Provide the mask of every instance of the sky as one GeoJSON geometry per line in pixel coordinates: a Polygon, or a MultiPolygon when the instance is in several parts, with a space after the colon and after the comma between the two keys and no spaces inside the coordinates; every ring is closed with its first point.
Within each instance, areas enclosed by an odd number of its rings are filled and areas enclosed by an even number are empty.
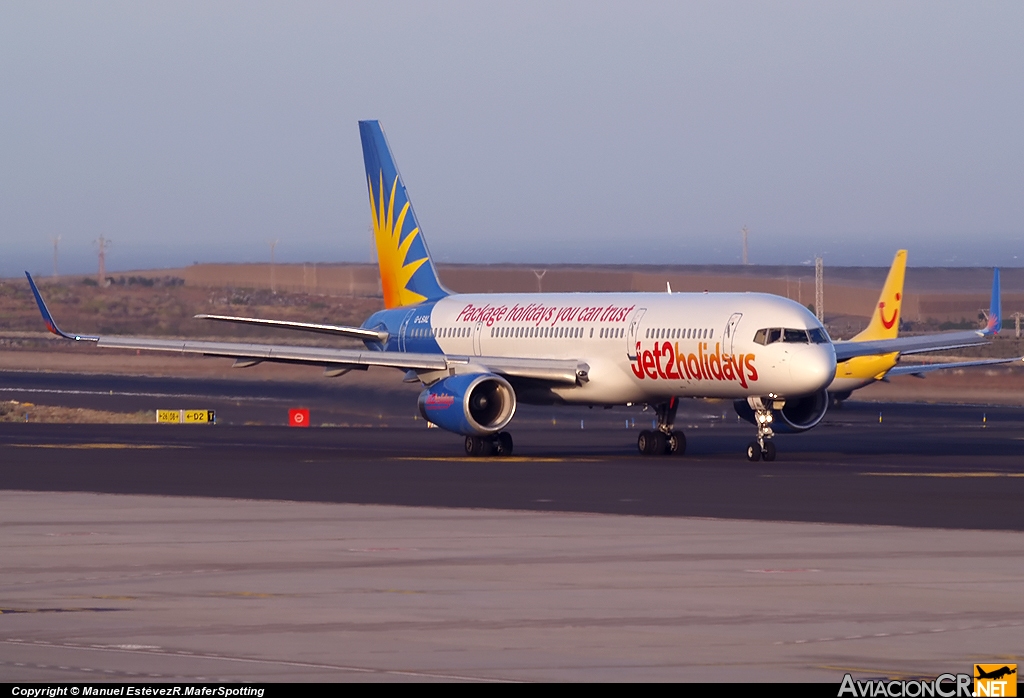
{"type": "Polygon", "coordinates": [[[58,236],[61,273],[95,271],[98,237],[110,239],[106,265],[110,271],[182,266],[198,262],[269,262],[271,240],[280,262],[371,262],[370,215],[356,121],[378,118],[385,129],[434,258],[441,263],[574,263],[735,264],[741,261],[741,227],[748,227],[751,263],[804,264],[821,255],[829,265],[888,265],[896,248],[907,247],[910,266],[1024,266],[1024,50],[1024,3],[882,2],[460,2],[56,2],[8,0],[0,5],[0,276],[52,272],[54,238],[58,236]]]}

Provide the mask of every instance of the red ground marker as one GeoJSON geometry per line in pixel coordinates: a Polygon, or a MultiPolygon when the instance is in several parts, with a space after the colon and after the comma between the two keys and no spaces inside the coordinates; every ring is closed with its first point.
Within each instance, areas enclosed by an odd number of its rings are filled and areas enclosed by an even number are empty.
{"type": "Polygon", "coordinates": [[[304,408],[300,409],[289,409],[289,426],[296,427],[309,427],[309,423],[310,417],[308,408],[304,408]]]}

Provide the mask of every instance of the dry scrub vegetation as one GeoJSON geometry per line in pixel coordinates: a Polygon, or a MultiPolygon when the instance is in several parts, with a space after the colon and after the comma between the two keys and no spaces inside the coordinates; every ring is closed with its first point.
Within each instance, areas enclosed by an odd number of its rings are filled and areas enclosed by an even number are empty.
{"type": "MultiPolygon", "coordinates": [[[[172,277],[144,281],[139,277],[116,277],[110,286],[100,287],[89,277],[39,281],[40,288],[55,319],[63,329],[86,334],[125,334],[154,336],[263,338],[276,341],[301,339],[304,344],[315,341],[319,336],[197,320],[192,316],[202,313],[283,319],[332,324],[359,325],[373,312],[382,308],[382,300],[373,298],[334,297],[243,288],[207,288],[187,286],[172,277]]],[[[36,332],[44,329],[28,284],[23,280],[0,280],[0,332],[36,332]]]]}
{"type": "MultiPolygon", "coordinates": [[[[90,276],[39,280],[40,287],[55,318],[63,329],[88,334],[123,334],[162,337],[245,339],[280,343],[346,347],[359,345],[351,341],[322,335],[244,326],[193,319],[194,314],[206,313],[358,326],[372,313],[382,308],[381,298],[353,296],[330,296],[255,288],[190,286],[177,277],[112,276],[111,285],[100,287],[90,276]]],[[[22,279],[0,280],[0,336],[0,348],[37,349],[40,341],[11,335],[23,332],[39,333],[44,330],[28,284],[22,279]]],[[[1013,321],[1010,317],[1001,336],[992,345],[949,352],[947,357],[1024,356],[1024,342],[1015,339],[1013,321]]],[[[827,318],[829,331],[835,337],[849,338],[867,324],[867,318],[843,316],[827,318]]],[[[921,322],[909,328],[916,332],[932,332],[940,330],[937,322],[921,322]]],[[[59,343],[47,342],[45,349],[61,351],[59,343]]]]}
{"type": "Polygon", "coordinates": [[[31,403],[20,403],[16,401],[0,402],[0,422],[60,423],[97,424],[149,424],[154,422],[155,414],[151,411],[143,411],[131,413],[119,413],[88,409],[35,405],[31,403]]]}

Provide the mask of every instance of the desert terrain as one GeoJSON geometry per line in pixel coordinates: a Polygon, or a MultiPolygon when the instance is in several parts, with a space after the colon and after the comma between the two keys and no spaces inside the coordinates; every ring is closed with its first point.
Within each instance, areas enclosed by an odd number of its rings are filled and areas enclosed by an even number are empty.
{"type": "MultiPolygon", "coordinates": [[[[277,265],[272,274],[269,265],[197,265],[193,267],[108,274],[101,284],[95,277],[44,278],[37,280],[58,323],[65,329],[86,333],[243,340],[355,347],[356,343],[323,336],[194,320],[198,312],[356,325],[382,306],[375,269],[369,265],[277,265]]],[[[351,373],[339,379],[328,379],[315,367],[266,364],[244,369],[233,368],[230,360],[107,350],[59,339],[45,331],[25,279],[4,279],[0,281],[0,371],[37,371],[301,382],[340,380],[356,385],[400,389],[400,373],[383,369],[351,373]]],[[[813,267],[552,267],[542,271],[526,267],[453,265],[440,268],[444,282],[458,291],[664,290],[667,282],[674,291],[762,291],[785,295],[801,302],[814,299],[813,267]]],[[[981,326],[991,282],[991,269],[912,269],[907,273],[903,332],[930,332],[981,326]]],[[[1024,364],[939,372],[924,378],[900,377],[859,390],[851,399],[860,401],[901,402],[913,401],[1024,405],[1024,364]]],[[[865,325],[886,273],[887,268],[837,268],[825,270],[825,322],[832,336],[850,337],[865,325]]],[[[1024,269],[1003,270],[1004,331],[990,346],[905,358],[905,362],[949,360],[983,356],[1024,356],[1024,342],[1016,337],[1013,314],[1024,306],[1024,269]]],[[[45,412],[36,410],[38,421],[136,421],[140,416],[45,412]]],[[[15,419],[26,410],[22,405],[0,409],[0,419],[15,419]]]]}

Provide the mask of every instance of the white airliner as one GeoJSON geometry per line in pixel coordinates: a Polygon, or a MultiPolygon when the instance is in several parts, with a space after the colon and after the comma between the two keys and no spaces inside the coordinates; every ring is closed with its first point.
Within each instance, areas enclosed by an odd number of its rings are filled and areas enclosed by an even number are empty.
{"type": "Polygon", "coordinates": [[[363,340],[366,350],[68,334],[58,328],[30,276],[29,280],[49,331],[69,339],[95,342],[102,347],[173,352],[235,358],[239,367],[270,361],[321,365],[330,376],[378,365],[405,370],[407,380],[423,382],[418,408],[426,420],[465,437],[465,452],[475,456],[511,454],[513,440],[506,430],[519,403],[597,405],[647,404],[655,407],[658,428],[639,432],[638,447],[646,455],[685,452],[685,436],[673,426],[680,397],[733,399],[758,429],[746,452],[749,460],[775,460],[774,430],[801,431],[819,424],[829,405],[826,389],[835,377],[837,362],[859,356],[918,349],[985,343],[984,332],[967,332],[905,339],[833,344],[820,322],[804,306],[783,297],[757,293],[662,293],[454,294],[441,284],[381,127],[376,121],[361,121],[360,128],[385,306],[357,328],[266,319],[205,315],[198,318],[329,334],[363,340]]]}

